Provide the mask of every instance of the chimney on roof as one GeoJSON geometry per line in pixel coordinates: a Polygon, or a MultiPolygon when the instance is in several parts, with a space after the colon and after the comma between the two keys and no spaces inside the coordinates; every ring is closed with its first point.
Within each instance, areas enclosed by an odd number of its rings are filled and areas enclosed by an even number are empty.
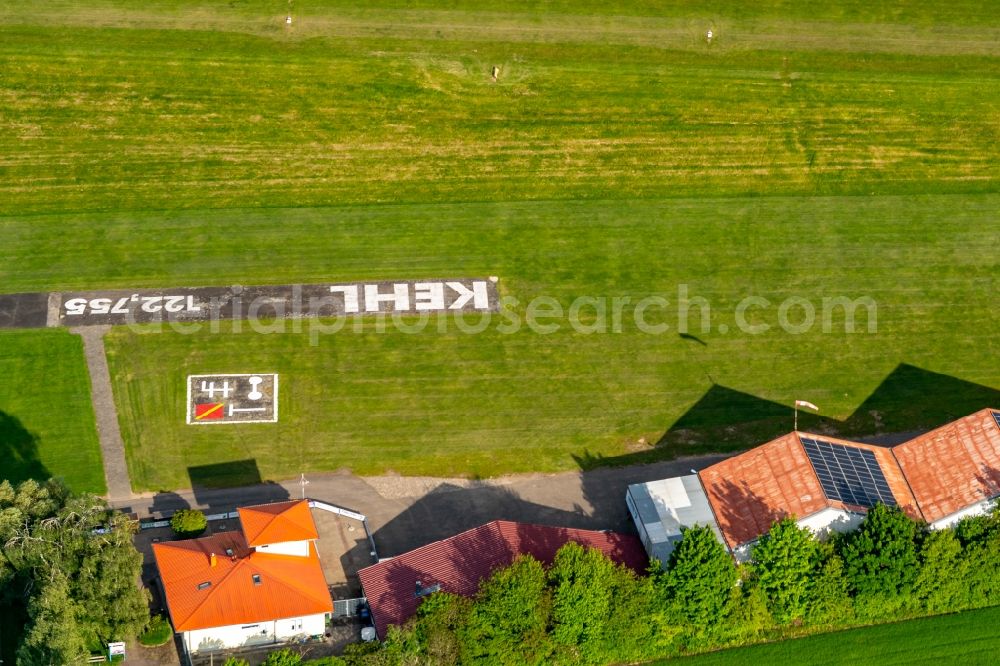
{"type": "Polygon", "coordinates": [[[210,566],[214,568],[216,566],[217,562],[216,554],[214,552],[210,554],[210,566]]]}

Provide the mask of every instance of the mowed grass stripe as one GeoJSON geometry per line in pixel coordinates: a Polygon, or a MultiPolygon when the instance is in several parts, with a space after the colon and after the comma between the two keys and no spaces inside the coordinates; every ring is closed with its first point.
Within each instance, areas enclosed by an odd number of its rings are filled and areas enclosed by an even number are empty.
{"type": "Polygon", "coordinates": [[[989,222],[1000,204],[1000,195],[973,196],[677,199],[657,201],[605,201],[393,206],[71,215],[0,218],[0,225],[12,263],[0,263],[0,282],[7,291],[253,284],[494,274],[504,277],[500,288],[524,300],[542,293],[556,296],[645,295],[697,279],[697,288],[733,306],[759,283],[784,292],[802,288],[906,292],[921,299],[887,303],[885,307],[928,307],[980,298],[980,290],[960,287],[988,287],[995,278],[996,259],[991,247],[996,234],[989,222]],[[937,265],[937,281],[920,279],[925,264],[937,265]],[[782,281],[791,269],[797,282],[782,281]]]}
{"type": "Polygon", "coordinates": [[[716,50],[779,47],[794,50],[879,51],[925,53],[993,53],[990,45],[996,41],[996,21],[973,2],[950,3],[946,6],[901,7],[893,3],[838,2],[806,11],[792,2],[758,2],[750,6],[726,0],[694,6],[683,2],[506,2],[501,12],[472,2],[442,3],[438,0],[418,3],[365,3],[364,7],[342,0],[324,0],[289,9],[295,18],[293,29],[284,24],[286,8],[266,0],[212,6],[196,0],[171,0],[145,3],[140,7],[125,0],[89,2],[30,0],[8,9],[3,19],[12,24],[33,24],[185,30],[197,29],[261,35],[280,40],[307,40],[319,36],[380,38],[391,32],[402,32],[413,37],[459,41],[479,40],[538,43],[593,42],[677,49],[703,49],[705,26],[714,27],[716,50]],[[979,30],[969,31],[966,26],[974,20],[979,30]]]}
{"type": "Polygon", "coordinates": [[[994,664],[1000,640],[995,628],[1000,618],[1000,608],[995,607],[941,616],[842,631],[764,645],[726,650],[700,656],[662,661],[657,664],[680,664],[696,666],[736,666],[775,663],[812,666],[859,665],[871,664],[881,666],[948,663],[974,666],[994,664]]]}
{"type": "MultiPolygon", "coordinates": [[[[987,386],[1000,386],[991,350],[997,315],[993,303],[997,266],[989,227],[996,196],[850,197],[441,205],[151,215],[127,224],[160,228],[168,218],[179,239],[210,215],[212,234],[240,236],[210,263],[219,282],[255,283],[303,276],[314,281],[457,274],[500,275],[502,292],[519,300],[518,315],[534,296],[552,296],[566,308],[578,296],[641,298],[660,293],[676,306],[679,284],[712,305],[711,331],[702,332],[696,311],[690,325],[706,346],[678,338],[673,308],[665,318],[672,330],[659,337],[638,332],[626,307],[622,333],[583,335],[566,327],[548,336],[525,330],[505,336],[492,327],[476,336],[459,333],[453,321],[442,332],[434,322],[422,333],[376,332],[370,319],[359,334],[351,324],[311,345],[308,321],[299,333],[286,321],[283,334],[261,334],[246,323],[222,325],[220,334],[138,334],[120,328],[108,342],[134,483],[152,490],[186,486],[186,467],[253,458],[269,479],[345,467],[359,472],[489,476],[509,472],[573,470],[581,457],[645,451],[638,439],[655,442],[716,383],[784,404],[803,394],[823,407],[824,416],[846,420],[901,362],[987,386]],[[276,425],[200,428],[183,424],[185,374],[255,371],[282,373],[281,421],[276,425]],[[786,296],[804,297],[820,309],[823,297],[870,295],[878,303],[878,334],[867,334],[863,315],[855,332],[788,334],[779,329],[775,309],[786,296]],[[759,336],[738,333],[732,309],[746,295],[762,295],[774,304],[749,316],[773,329],[759,336]],[[305,242],[305,228],[326,230],[312,245],[305,242]]],[[[695,431],[672,436],[653,455],[666,456],[724,450],[755,444],[791,426],[787,418],[749,414],[745,427],[730,430],[708,420],[695,431]]],[[[907,395],[882,396],[882,414],[863,414],[844,427],[850,435],[927,426],[926,405],[933,400],[961,413],[970,395],[907,395]]],[[[180,245],[149,265],[161,283],[183,282],[191,251],[180,245]]],[[[111,216],[93,227],[113,230],[122,219],[111,216]]],[[[188,274],[189,282],[203,283],[211,273],[188,274]]]]}
{"type": "MultiPolygon", "coordinates": [[[[996,182],[998,59],[988,56],[941,56],[790,51],[774,40],[764,50],[717,48],[686,51],[571,41],[556,43],[464,41],[442,37],[415,39],[404,23],[388,22],[381,36],[322,37],[299,41],[232,32],[0,25],[0,64],[8,74],[0,88],[0,153],[6,177],[0,183],[0,214],[97,209],[194,208],[245,205],[324,205],[354,202],[603,198],[760,193],[814,194],[990,191],[996,182]],[[494,63],[503,66],[501,82],[491,84],[487,72],[494,63]]],[[[205,13],[178,4],[195,22],[205,13]]]]}
{"type": "Polygon", "coordinates": [[[90,383],[83,354],[82,339],[63,330],[0,331],[0,434],[0,478],[16,483],[29,478],[45,479],[51,476],[60,477],[75,491],[102,494],[106,488],[90,393],[90,383]]]}

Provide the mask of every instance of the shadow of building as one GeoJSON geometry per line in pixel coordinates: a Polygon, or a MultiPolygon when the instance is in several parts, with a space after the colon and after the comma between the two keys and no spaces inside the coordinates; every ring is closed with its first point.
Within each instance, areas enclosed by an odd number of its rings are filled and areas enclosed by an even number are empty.
{"type": "Polygon", "coordinates": [[[606,528],[600,519],[578,507],[571,511],[546,506],[525,500],[508,488],[490,484],[474,484],[470,487],[461,487],[446,483],[419,499],[398,515],[376,530],[373,535],[381,557],[401,554],[435,541],[451,537],[459,533],[498,519],[551,526],[598,530],[606,528]]]}
{"type": "MultiPolygon", "coordinates": [[[[848,438],[864,437],[877,443],[898,443],[890,438],[882,442],[880,435],[898,433],[916,435],[987,407],[1000,406],[1000,390],[900,363],[855,410],[852,414],[843,420],[822,416],[807,410],[799,410],[798,430],[848,438]]],[[[580,469],[587,470],[599,467],[639,464],[683,456],[711,453],[737,452],[766,442],[793,430],[793,407],[718,384],[713,384],[709,390],[669,427],[649,450],[617,456],[574,456],[580,469]]]]}
{"type": "Polygon", "coordinates": [[[246,459],[206,465],[187,467],[196,505],[207,507],[209,513],[215,510],[233,510],[231,488],[240,488],[241,506],[245,506],[286,500],[290,498],[288,491],[276,482],[263,480],[255,459],[246,459]]]}

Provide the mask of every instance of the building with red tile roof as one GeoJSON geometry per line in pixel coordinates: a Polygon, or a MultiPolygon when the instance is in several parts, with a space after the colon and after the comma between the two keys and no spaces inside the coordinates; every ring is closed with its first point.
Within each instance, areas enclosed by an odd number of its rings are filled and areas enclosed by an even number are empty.
{"type": "MultiPolygon", "coordinates": [[[[726,543],[739,557],[743,548],[767,532],[773,522],[790,515],[819,531],[830,529],[848,529],[860,522],[868,508],[876,501],[897,505],[915,519],[922,517],[904,476],[890,449],[809,433],[793,432],[702,470],[699,475],[726,543]],[[813,461],[805,447],[820,442],[824,450],[834,452],[831,463],[839,466],[837,456],[849,462],[854,455],[863,462],[862,476],[873,462],[878,466],[872,469],[876,478],[880,473],[885,482],[881,495],[875,489],[861,497],[836,492],[836,488],[824,487],[822,478],[827,474],[821,452],[813,461]]],[[[852,464],[849,475],[858,475],[852,464]]]]}
{"type": "Polygon", "coordinates": [[[986,511],[992,500],[1000,496],[1000,410],[985,409],[947,424],[895,447],[893,451],[907,479],[925,520],[933,527],[943,527],[954,524],[965,517],[986,511]]]}
{"type": "Polygon", "coordinates": [[[527,554],[546,564],[551,563],[560,547],[571,541],[599,550],[611,559],[640,573],[648,567],[648,559],[641,543],[636,537],[618,533],[544,526],[497,520],[362,569],[359,575],[378,636],[383,639],[389,625],[400,625],[414,614],[423,596],[437,590],[470,597],[477,592],[480,583],[498,569],[510,565],[518,555],[527,554]]]}
{"type": "MultiPolygon", "coordinates": [[[[692,496],[698,493],[655,493],[654,510],[634,502],[629,508],[641,535],[662,531],[660,541],[679,538],[683,528],[705,523],[722,535],[722,540],[738,560],[748,559],[753,544],[776,521],[788,516],[819,533],[848,530],[860,523],[868,509],[878,502],[898,507],[915,520],[927,522],[931,530],[947,527],[966,517],[987,512],[1000,495],[1000,411],[985,409],[890,448],[795,431],[702,470],[697,474],[712,511],[711,520],[702,512],[692,512],[692,496]],[[697,521],[686,525],[682,519],[697,516],[697,521]]],[[[631,486],[626,500],[642,486],[656,485],[652,483],[631,486]]],[[[649,538],[647,546],[651,555],[657,539],[649,538]]],[[[690,480],[695,477],[679,477],[668,481],[690,480]]]]}
{"type": "Polygon", "coordinates": [[[333,606],[315,545],[317,534],[306,500],[243,508],[239,510],[243,531],[231,531],[196,539],[158,543],[152,547],[172,625],[190,654],[214,649],[274,643],[324,633],[327,614],[332,612],[333,606]]]}

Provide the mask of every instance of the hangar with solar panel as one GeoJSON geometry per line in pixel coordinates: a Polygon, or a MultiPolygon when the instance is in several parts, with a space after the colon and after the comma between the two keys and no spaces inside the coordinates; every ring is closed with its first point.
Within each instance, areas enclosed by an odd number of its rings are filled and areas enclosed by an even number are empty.
{"type": "Polygon", "coordinates": [[[987,512],[1000,497],[1000,412],[987,408],[890,448],[795,431],[687,476],[629,485],[625,502],[650,557],[665,563],[685,528],[697,525],[708,526],[739,562],[749,559],[753,544],[779,519],[793,515],[798,523],[821,535],[853,529],[861,522],[869,509],[879,503],[902,510],[913,519],[927,523],[932,530],[948,527],[966,517],[987,512]]]}

